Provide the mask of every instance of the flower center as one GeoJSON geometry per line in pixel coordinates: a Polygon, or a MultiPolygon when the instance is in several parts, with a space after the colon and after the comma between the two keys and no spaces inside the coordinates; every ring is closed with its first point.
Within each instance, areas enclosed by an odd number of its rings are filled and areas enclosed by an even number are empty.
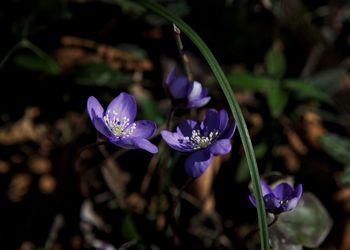
{"type": "Polygon", "coordinates": [[[113,134],[117,137],[117,139],[121,138],[125,138],[130,136],[136,128],[136,123],[132,123],[130,127],[130,119],[124,116],[125,117],[120,118],[116,112],[114,111],[111,113],[109,109],[106,114],[103,118],[105,122],[105,123],[113,134]]]}
{"type": "Polygon", "coordinates": [[[200,131],[198,130],[193,130],[192,133],[191,137],[185,137],[185,140],[189,143],[192,148],[192,149],[197,150],[197,149],[206,148],[218,137],[220,131],[214,130],[207,135],[202,135],[200,131]]]}

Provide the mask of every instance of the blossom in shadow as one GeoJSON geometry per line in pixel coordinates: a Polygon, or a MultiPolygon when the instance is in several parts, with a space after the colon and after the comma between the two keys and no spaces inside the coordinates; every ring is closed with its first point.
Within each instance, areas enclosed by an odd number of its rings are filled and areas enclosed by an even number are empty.
{"type": "Polygon", "coordinates": [[[234,133],[236,125],[234,121],[231,126],[228,126],[229,122],[227,111],[223,110],[218,111],[214,109],[211,109],[206,112],[205,119],[201,123],[191,120],[187,120],[183,122],[176,128],[176,132],[172,132],[164,130],[161,133],[162,137],[169,146],[174,149],[181,152],[192,153],[185,161],[185,170],[187,175],[194,178],[201,176],[211,163],[214,155],[223,155],[229,153],[231,150],[231,139],[234,133]]]}
{"type": "Polygon", "coordinates": [[[156,129],[155,123],[151,121],[145,120],[134,121],[137,110],[136,102],[134,97],[126,93],[123,92],[111,101],[106,110],[104,110],[98,100],[92,96],[89,97],[87,103],[87,109],[91,120],[96,129],[109,140],[109,141],[122,148],[129,149],[135,149],[140,148],[152,153],[158,153],[158,148],[148,140],[154,133],[156,129]]]}
{"type": "MultiPolygon", "coordinates": [[[[273,190],[265,181],[261,180],[260,183],[262,191],[263,201],[264,199],[265,208],[267,212],[275,214],[279,214],[283,212],[290,211],[296,207],[301,197],[303,189],[301,184],[298,185],[295,190],[290,184],[284,182],[279,184],[273,190]]],[[[256,207],[256,201],[254,197],[250,194],[249,198],[252,204],[256,207]]]]}
{"type": "Polygon", "coordinates": [[[196,81],[189,81],[187,77],[183,75],[177,76],[176,73],[176,66],[169,73],[165,82],[165,86],[174,106],[178,107],[193,108],[198,108],[203,106],[209,102],[211,98],[208,95],[208,89],[202,86],[202,84],[196,81]]]}

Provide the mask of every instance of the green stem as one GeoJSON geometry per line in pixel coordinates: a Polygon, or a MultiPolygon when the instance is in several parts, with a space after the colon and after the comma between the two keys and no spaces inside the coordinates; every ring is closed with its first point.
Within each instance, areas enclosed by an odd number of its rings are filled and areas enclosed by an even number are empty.
{"type": "Polygon", "coordinates": [[[260,178],[254,152],[246,124],[243,115],[234,95],[229,83],[224,73],[213,54],[196,32],[184,22],[175,15],[174,15],[165,8],[152,1],[146,0],[133,0],[148,9],[161,16],[170,22],[176,24],[177,27],[190,38],[200,51],[205,59],[206,59],[222,89],[227,100],[233,115],[235,118],[247,159],[253,186],[253,193],[256,198],[259,227],[260,228],[261,250],[269,250],[269,241],[265,210],[260,185],[260,178]]]}

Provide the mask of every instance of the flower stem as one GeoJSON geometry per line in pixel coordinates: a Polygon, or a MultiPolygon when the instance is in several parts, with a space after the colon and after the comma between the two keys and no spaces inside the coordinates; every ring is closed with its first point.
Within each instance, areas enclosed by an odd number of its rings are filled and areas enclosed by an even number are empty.
{"type": "Polygon", "coordinates": [[[168,114],[167,119],[166,126],[166,130],[170,131],[171,129],[171,120],[173,119],[176,109],[176,108],[172,106],[168,114]]]}
{"type": "Polygon", "coordinates": [[[268,227],[270,227],[277,222],[278,218],[278,215],[277,214],[273,214],[274,218],[273,219],[268,225],[268,227]]]}
{"type": "Polygon", "coordinates": [[[179,191],[179,192],[176,196],[173,202],[171,209],[173,219],[176,223],[176,209],[181,198],[181,196],[186,189],[188,187],[192,184],[195,179],[191,177],[186,180],[186,181],[179,191]]]}
{"type": "Polygon", "coordinates": [[[181,37],[181,31],[173,22],[173,29],[176,42],[180,55],[182,60],[186,75],[189,81],[192,81],[193,79],[189,64],[189,60],[187,54],[185,53],[181,37]]]}

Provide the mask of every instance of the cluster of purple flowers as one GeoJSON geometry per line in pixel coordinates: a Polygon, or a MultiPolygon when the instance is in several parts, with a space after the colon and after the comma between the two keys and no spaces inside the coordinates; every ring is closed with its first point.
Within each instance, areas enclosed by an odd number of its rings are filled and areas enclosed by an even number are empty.
{"type": "MultiPolygon", "coordinates": [[[[185,161],[185,171],[188,176],[196,178],[202,175],[209,166],[214,156],[228,154],[231,150],[231,139],[234,133],[236,126],[235,121],[229,123],[228,113],[224,110],[209,109],[206,113],[204,120],[201,123],[193,120],[185,120],[177,126],[175,132],[165,130],[161,131],[161,135],[164,141],[174,150],[190,154],[185,161]]],[[[87,105],[87,109],[91,120],[96,129],[112,143],[122,148],[129,149],[143,149],[154,154],[158,152],[158,148],[148,140],[153,136],[156,130],[156,123],[146,120],[135,121],[137,110],[136,102],[134,97],[128,94],[123,92],[111,101],[106,110],[104,110],[98,100],[92,96],[88,98],[87,105]]],[[[210,101],[207,88],[203,87],[199,82],[193,81],[189,81],[187,77],[180,75],[176,76],[176,67],[169,73],[165,83],[165,87],[174,107],[191,108],[195,108],[202,107],[210,101]]],[[[266,211],[276,214],[291,210],[297,205],[302,193],[302,186],[300,185],[294,190],[288,183],[282,183],[272,190],[264,181],[261,181],[261,185],[266,211]]],[[[256,206],[254,197],[250,195],[251,202],[256,206]]]]}

